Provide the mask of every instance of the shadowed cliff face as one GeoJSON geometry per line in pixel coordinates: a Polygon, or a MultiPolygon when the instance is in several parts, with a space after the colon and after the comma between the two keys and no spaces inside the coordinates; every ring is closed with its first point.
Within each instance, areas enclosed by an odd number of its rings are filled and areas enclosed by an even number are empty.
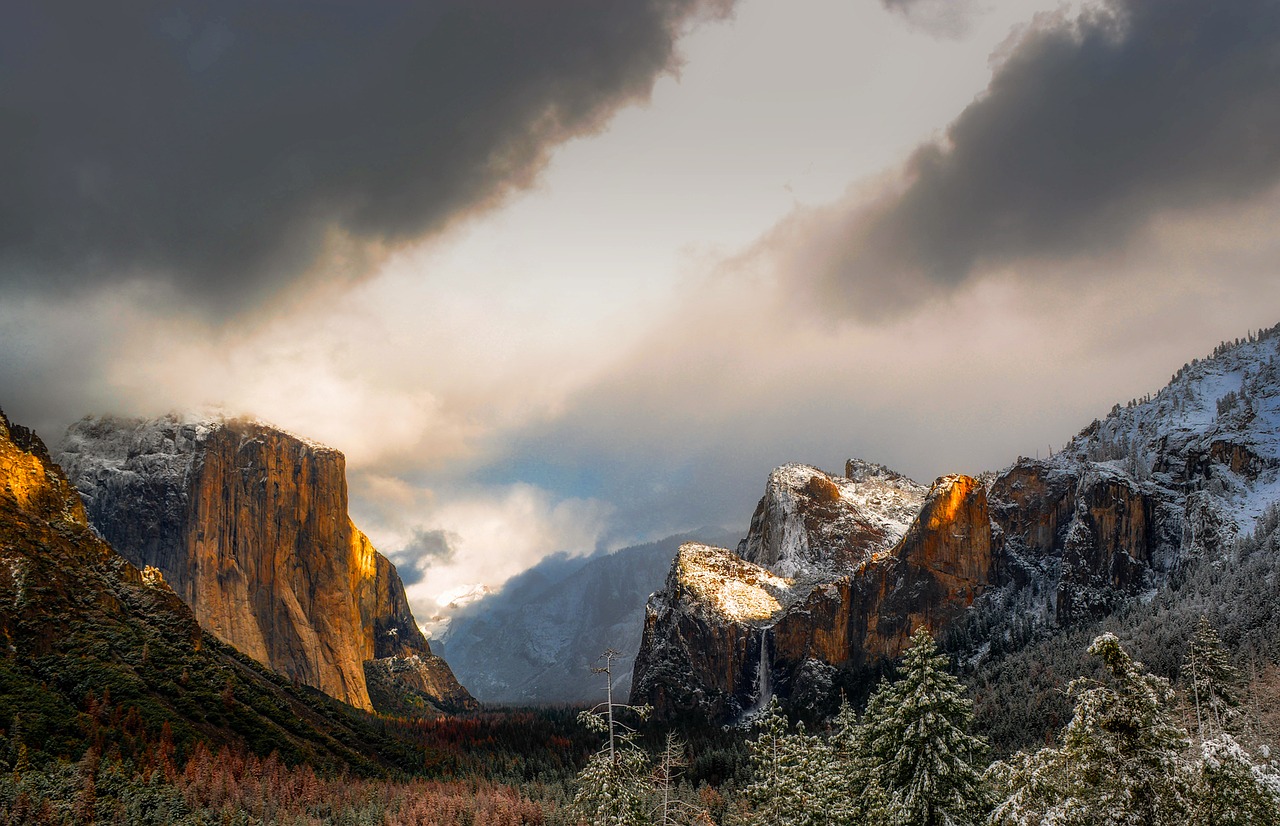
{"type": "Polygon", "coordinates": [[[1023,600],[1023,608],[1049,624],[1064,625],[1106,614],[1134,596],[1155,587],[1171,573],[1183,551],[1184,512],[1192,501],[1170,489],[1136,481],[1110,467],[1095,463],[1045,462],[1023,459],[999,476],[992,485],[993,521],[1000,536],[996,574],[1000,584],[1018,588],[1033,586],[1038,596],[1023,600]]]}
{"type": "Polygon", "coordinates": [[[155,565],[209,631],[270,668],[365,710],[374,707],[367,685],[366,661],[418,657],[416,668],[399,668],[418,687],[444,688],[432,696],[451,709],[474,705],[440,658],[434,658],[412,617],[397,573],[348,518],[344,458],[340,452],[302,440],[265,425],[247,421],[183,422],[173,417],[154,421],[86,419],[71,427],[59,456],[82,494],[92,524],[135,565],[155,565]],[[425,667],[430,678],[416,674],[425,667]]]}

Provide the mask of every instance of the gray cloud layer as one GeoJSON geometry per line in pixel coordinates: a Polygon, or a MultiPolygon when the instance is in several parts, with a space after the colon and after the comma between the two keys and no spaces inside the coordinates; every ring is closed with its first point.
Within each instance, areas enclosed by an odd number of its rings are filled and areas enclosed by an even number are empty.
{"type": "Polygon", "coordinates": [[[598,127],[619,104],[647,96],[657,75],[673,66],[678,29],[696,15],[727,10],[728,0],[468,0],[262,3],[249,0],[118,5],[76,0],[21,0],[6,7],[0,34],[0,180],[0,285],[57,289],[138,277],[163,281],[216,310],[235,310],[297,277],[337,243],[347,255],[346,269],[357,273],[369,248],[416,238],[536,175],[550,144],[598,127]]]}
{"type": "Polygon", "coordinates": [[[1029,258],[1063,259],[1117,250],[1155,215],[1245,200],[1272,188],[1280,177],[1280,3],[1272,0],[1115,0],[1075,20],[1056,18],[1032,27],[997,70],[988,90],[949,127],[943,144],[921,147],[910,160],[904,186],[825,225],[825,241],[806,263],[817,273],[824,302],[836,298],[845,309],[867,316],[916,302],[920,295],[963,282],[978,268],[1005,265],[1029,258]]]}
{"type": "Polygon", "coordinates": [[[388,558],[396,567],[403,584],[407,587],[422,581],[426,570],[435,565],[451,563],[456,556],[456,545],[459,538],[447,531],[438,529],[430,530],[417,529],[405,547],[400,550],[389,553],[388,558]]]}

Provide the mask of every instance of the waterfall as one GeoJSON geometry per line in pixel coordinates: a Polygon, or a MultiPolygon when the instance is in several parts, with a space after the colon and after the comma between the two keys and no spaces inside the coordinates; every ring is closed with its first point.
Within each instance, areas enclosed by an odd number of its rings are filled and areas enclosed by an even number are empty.
{"type": "Polygon", "coordinates": [[[768,639],[767,629],[761,629],[759,650],[760,654],[757,672],[756,691],[756,705],[761,711],[767,706],[772,696],[771,671],[769,660],[768,639]]]}
{"type": "Polygon", "coordinates": [[[773,696],[769,653],[768,628],[761,628],[759,636],[759,657],[754,691],[752,697],[752,706],[746,710],[739,722],[740,725],[748,725],[763,714],[773,696]]]}

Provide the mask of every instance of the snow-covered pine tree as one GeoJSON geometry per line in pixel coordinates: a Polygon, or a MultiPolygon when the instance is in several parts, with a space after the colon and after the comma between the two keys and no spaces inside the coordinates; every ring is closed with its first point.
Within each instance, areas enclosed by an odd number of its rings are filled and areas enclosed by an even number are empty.
{"type": "Polygon", "coordinates": [[[631,739],[630,733],[618,736],[614,755],[610,756],[607,748],[592,755],[576,779],[577,790],[571,804],[572,813],[583,822],[595,826],[646,826],[650,824],[647,788],[649,758],[631,739]]]}
{"type": "Polygon", "coordinates": [[[978,821],[984,810],[979,770],[974,767],[986,750],[985,740],[967,733],[972,717],[973,702],[963,696],[963,684],[947,671],[948,658],[939,652],[931,635],[923,627],[913,636],[900,668],[902,676],[897,682],[881,685],[870,699],[865,719],[871,755],[874,760],[873,777],[888,796],[888,821],[895,826],[962,826],[978,821]]]}
{"type": "Polygon", "coordinates": [[[636,707],[614,703],[612,693],[612,666],[619,653],[610,648],[601,657],[606,664],[591,671],[605,676],[607,700],[593,709],[582,712],[577,719],[591,730],[607,734],[606,744],[591,757],[576,779],[577,791],[570,805],[573,815],[592,826],[645,826],[649,825],[650,759],[636,741],[636,731],[619,720],[618,711],[628,711],[642,718],[648,715],[649,708],[642,706],[636,707]]]}
{"type": "Polygon", "coordinates": [[[1223,732],[1202,743],[1192,793],[1192,822],[1198,826],[1280,826],[1280,776],[1272,766],[1256,765],[1230,734],[1223,732]]]}
{"type": "Polygon", "coordinates": [[[1106,632],[1093,640],[1088,652],[1102,660],[1110,678],[1106,683],[1083,679],[1074,680],[1069,690],[1076,698],[1075,713],[1065,732],[1061,749],[1044,749],[1032,755],[1022,753],[992,766],[985,777],[998,802],[988,821],[989,826],[1030,826],[1049,822],[1061,826],[1172,826],[1183,823],[1190,812],[1191,773],[1180,757],[1189,742],[1185,731],[1174,721],[1171,706],[1174,694],[1167,680],[1150,674],[1127,655],[1114,635],[1106,632]]]}
{"type": "Polygon", "coordinates": [[[751,814],[749,822],[761,826],[820,826],[829,822],[823,807],[822,785],[819,778],[824,766],[830,763],[830,750],[821,738],[804,733],[803,726],[796,732],[792,732],[775,696],[754,725],[759,734],[748,744],[753,780],[744,790],[751,814]]]}
{"type": "Polygon", "coordinates": [[[1186,683],[1186,693],[1196,712],[1199,741],[1204,741],[1230,729],[1239,701],[1237,693],[1244,683],[1243,676],[1230,662],[1217,631],[1205,616],[1201,615],[1196,629],[1189,643],[1181,675],[1186,683]]]}
{"type": "Polygon", "coordinates": [[[868,729],[858,722],[856,711],[843,699],[838,712],[833,720],[828,742],[831,759],[821,766],[818,776],[818,792],[828,816],[828,822],[836,826],[888,826],[888,796],[875,778],[874,765],[870,750],[868,729]]]}

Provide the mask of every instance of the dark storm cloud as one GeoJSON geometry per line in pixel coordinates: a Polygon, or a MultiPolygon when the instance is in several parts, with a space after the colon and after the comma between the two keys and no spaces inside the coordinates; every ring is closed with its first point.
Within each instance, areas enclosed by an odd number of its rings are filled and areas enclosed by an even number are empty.
{"type": "Polygon", "coordinates": [[[821,274],[826,299],[840,298],[846,308],[867,315],[920,300],[920,295],[962,282],[979,267],[1110,252],[1120,248],[1155,215],[1244,201],[1275,186],[1280,170],[1280,3],[1264,0],[1115,0],[1075,21],[1059,18],[1039,22],[1014,48],[995,73],[989,88],[948,128],[945,142],[920,148],[909,162],[905,186],[826,224],[825,245],[809,263],[821,274]]]}
{"type": "Polygon", "coordinates": [[[388,554],[389,560],[395,565],[404,585],[409,586],[421,581],[426,571],[436,565],[448,564],[455,559],[458,537],[451,532],[439,529],[429,530],[418,529],[403,549],[388,554]]]}
{"type": "Polygon", "coordinates": [[[515,186],[527,185],[542,165],[548,145],[599,126],[618,105],[648,95],[655,77],[675,64],[674,41],[682,26],[698,14],[725,11],[731,0],[486,0],[277,2],[101,3],[88,0],[19,0],[6,6],[0,48],[0,285],[57,289],[138,277],[164,281],[216,309],[235,309],[297,277],[339,239],[348,270],[358,271],[367,248],[414,239],[515,186]]]}

